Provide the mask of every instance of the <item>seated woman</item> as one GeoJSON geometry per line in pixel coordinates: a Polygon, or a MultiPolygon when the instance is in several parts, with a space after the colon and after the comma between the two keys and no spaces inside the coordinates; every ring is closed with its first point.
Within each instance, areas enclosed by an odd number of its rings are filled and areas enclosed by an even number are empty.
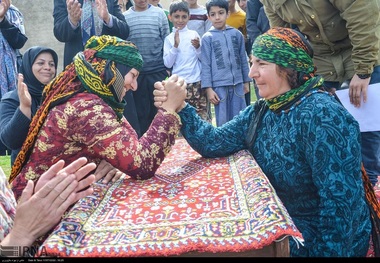
{"type": "MultiPolygon", "coordinates": [[[[181,91],[178,95],[180,99],[170,98],[157,113],[148,131],[139,140],[136,133],[123,115],[125,105],[123,98],[127,90],[137,90],[137,78],[143,63],[142,57],[133,43],[112,36],[104,35],[91,37],[87,43],[84,51],[77,54],[74,58],[72,63],[50,83],[45,88],[43,94],[43,102],[32,120],[28,136],[19,153],[12,168],[10,179],[14,193],[18,199],[28,179],[36,181],[47,168],[60,159],[70,162],[81,156],[87,157],[90,162],[98,163],[103,159],[133,178],[138,179],[147,179],[153,176],[155,172],[173,145],[181,124],[178,116],[175,112],[186,96],[186,87],[182,78],[179,82],[181,91]]],[[[170,82],[179,80],[176,76],[167,80],[170,82]]]]}
{"type": "Polygon", "coordinates": [[[37,110],[41,104],[41,100],[43,88],[56,76],[58,57],[57,53],[53,50],[49,48],[41,46],[34,46],[25,51],[20,69],[20,73],[18,77],[18,88],[5,94],[0,103],[0,139],[8,148],[12,150],[11,157],[11,164],[12,166],[20,149],[27,136],[32,117],[36,114],[37,110]]]}
{"type": "MultiPolygon", "coordinates": [[[[5,94],[0,103],[0,141],[4,143],[11,150],[11,164],[12,166],[23,144],[27,137],[28,131],[33,117],[36,113],[41,104],[43,88],[56,76],[58,57],[55,51],[47,47],[39,46],[34,46],[25,51],[20,69],[21,74],[18,77],[18,88],[5,94]]],[[[115,175],[120,176],[124,174],[104,160],[98,164],[95,173],[97,180],[104,177],[106,181],[110,180],[115,175]]]]}
{"type": "MultiPolygon", "coordinates": [[[[248,107],[232,120],[220,127],[215,127],[199,118],[194,108],[184,102],[177,110],[182,122],[181,132],[193,149],[205,157],[220,157],[229,155],[243,149],[248,149],[270,181],[305,240],[303,245],[297,244],[294,240],[290,240],[290,256],[311,257],[365,257],[369,248],[370,234],[372,229],[375,252],[379,253],[379,225],[379,221],[371,227],[371,219],[379,219],[380,207],[374,195],[373,189],[364,170],[362,174],[359,124],[349,112],[330,94],[323,90],[323,78],[315,75],[315,67],[312,60],[313,52],[306,39],[295,30],[283,28],[273,28],[255,39],[252,50],[252,64],[249,75],[256,81],[262,99],[248,107]]],[[[169,96],[173,96],[172,83],[156,82],[155,99],[157,106],[169,96]]]]}

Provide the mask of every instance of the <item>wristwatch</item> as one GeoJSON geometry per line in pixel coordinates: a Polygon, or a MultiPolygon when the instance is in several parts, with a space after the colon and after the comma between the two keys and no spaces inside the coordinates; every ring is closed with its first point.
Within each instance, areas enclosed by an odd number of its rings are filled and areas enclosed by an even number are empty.
{"type": "Polygon", "coordinates": [[[357,74],[357,76],[361,79],[366,79],[371,77],[371,74],[357,74]]]}

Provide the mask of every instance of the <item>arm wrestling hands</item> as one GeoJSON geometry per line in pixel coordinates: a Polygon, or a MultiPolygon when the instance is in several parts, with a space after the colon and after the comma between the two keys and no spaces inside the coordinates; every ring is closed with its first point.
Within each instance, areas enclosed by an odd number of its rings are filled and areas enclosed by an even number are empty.
{"type": "Polygon", "coordinates": [[[185,101],[187,93],[187,84],[184,79],[175,74],[174,74],[166,80],[163,81],[159,81],[154,84],[155,90],[153,91],[154,97],[154,105],[158,108],[162,108],[168,111],[179,113],[186,105],[185,101]]]}
{"type": "MultiPolygon", "coordinates": [[[[186,89],[187,85],[183,78],[177,76],[174,74],[166,80],[162,81],[159,81],[154,84],[157,90],[153,91],[159,93],[155,96],[155,100],[157,99],[157,105],[155,101],[155,106],[161,108],[162,108],[169,112],[177,112],[185,106],[185,100],[187,93],[186,89]],[[160,92],[163,94],[160,96],[160,92]]],[[[104,160],[102,160],[99,164],[95,172],[96,180],[97,181],[104,177],[103,181],[101,182],[105,184],[111,181],[114,182],[126,174],[111,165],[111,164],[104,160]]]]}

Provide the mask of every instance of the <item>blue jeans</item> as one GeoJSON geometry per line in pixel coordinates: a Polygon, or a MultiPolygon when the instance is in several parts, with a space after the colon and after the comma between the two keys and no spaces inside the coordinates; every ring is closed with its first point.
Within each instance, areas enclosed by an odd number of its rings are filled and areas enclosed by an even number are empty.
{"type": "Polygon", "coordinates": [[[214,106],[215,110],[215,114],[216,124],[218,127],[231,120],[234,116],[238,115],[240,111],[246,108],[247,106],[245,99],[244,88],[244,83],[240,83],[233,86],[227,86],[215,87],[214,90],[218,96],[220,100],[219,104],[214,106]]]}
{"type": "MultiPolygon", "coordinates": [[[[361,132],[362,142],[362,155],[363,163],[368,175],[371,182],[374,186],[378,181],[378,177],[380,174],[380,131],[375,131],[371,132],[361,132]]],[[[375,67],[374,66],[374,70],[371,76],[370,84],[380,83],[380,65],[375,67]]]]}
{"type": "Polygon", "coordinates": [[[362,132],[361,135],[362,154],[362,158],[364,166],[372,185],[376,184],[378,180],[378,176],[380,175],[380,131],[376,131],[372,132],[362,132]]]}
{"type": "MultiPolygon", "coordinates": [[[[374,131],[372,132],[361,132],[362,161],[372,185],[376,184],[378,180],[378,176],[380,175],[380,131],[374,131]]],[[[371,76],[370,84],[380,83],[380,65],[375,67],[374,66],[374,70],[371,76]]],[[[339,82],[326,81],[324,85],[328,88],[334,88],[338,89],[341,87],[339,82]]]]}

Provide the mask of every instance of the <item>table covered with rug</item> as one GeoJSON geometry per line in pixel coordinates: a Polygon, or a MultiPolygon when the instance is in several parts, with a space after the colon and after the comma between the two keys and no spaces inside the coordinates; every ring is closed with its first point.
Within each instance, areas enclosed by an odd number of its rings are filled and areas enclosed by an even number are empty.
{"type": "Polygon", "coordinates": [[[228,157],[211,159],[203,158],[190,147],[184,139],[178,139],[175,145],[156,173],[154,178],[142,181],[124,178],[112,183],[106,184],[96,183],[93,195],[81,199],[66,215],[41,246],[40,253],[44,255],[63,257],[126,257],[153,256],[236,255],[241,252],[243,256],[256,255],[252,253],[280,243],[288,256],[287,238],[295,238],[302,241],[302,237],[268,180],[248,151],[243,150],[228,157]]]}

